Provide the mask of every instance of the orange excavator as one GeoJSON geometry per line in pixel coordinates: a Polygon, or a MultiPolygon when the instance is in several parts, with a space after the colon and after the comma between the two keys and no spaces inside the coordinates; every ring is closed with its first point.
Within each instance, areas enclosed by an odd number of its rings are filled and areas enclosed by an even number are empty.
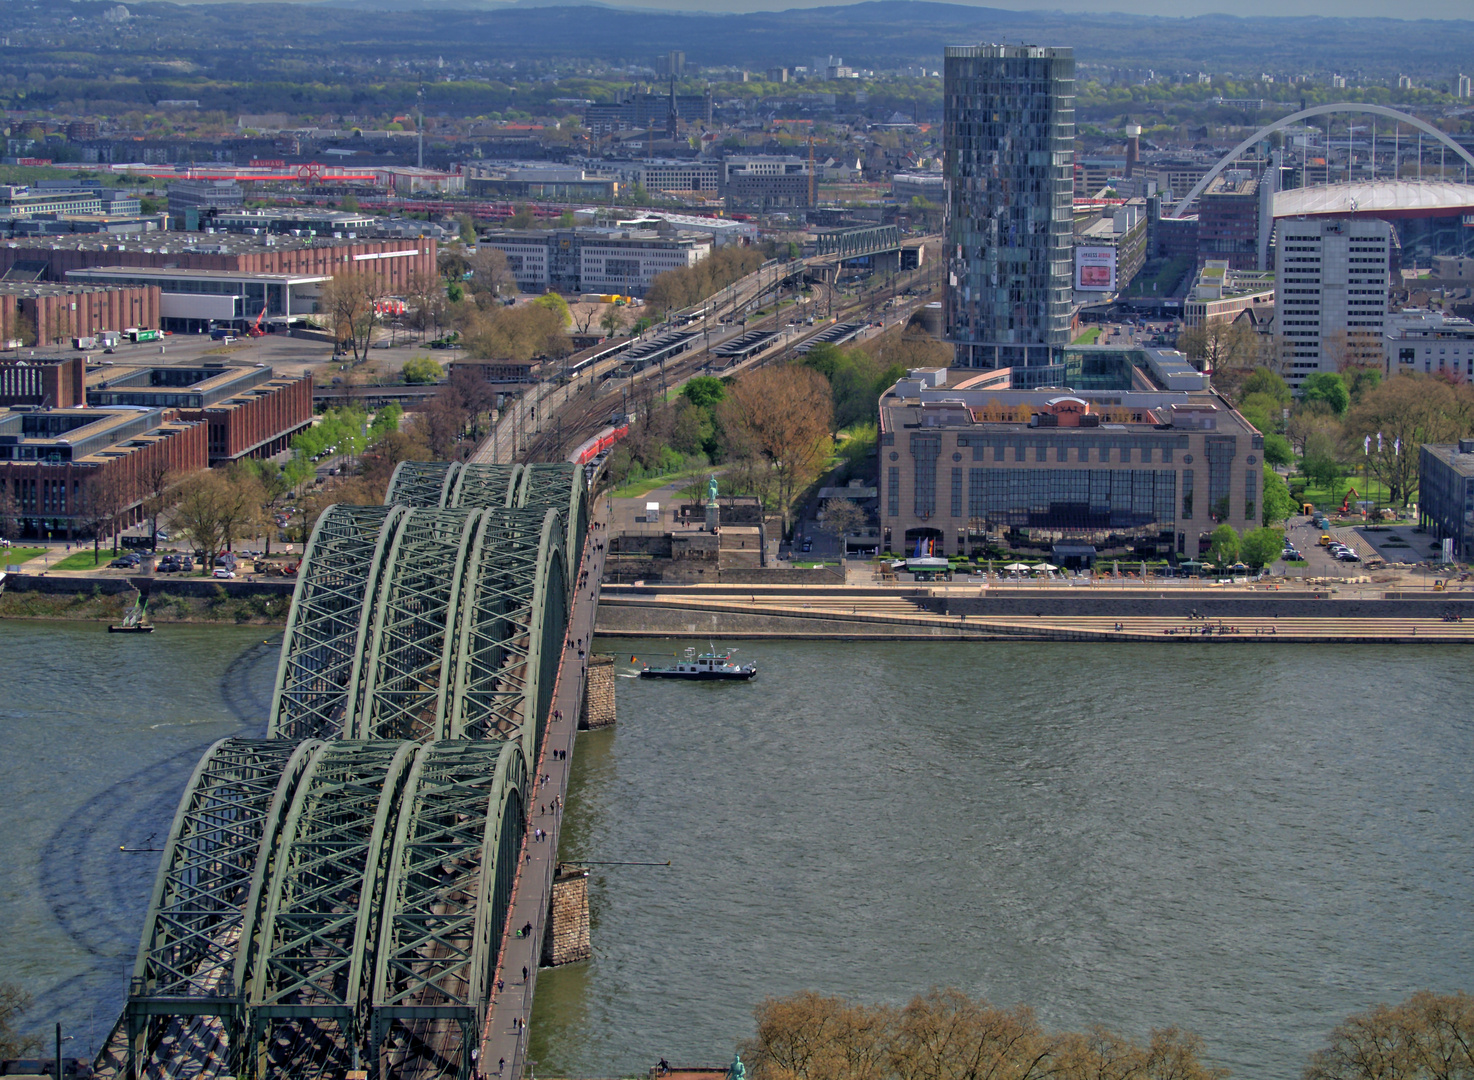
{"type": "Polygon", "coordinates": [[[1340,513],[1345,514],[1349,512],[1351,508],[1351,503],[1353,499],[1358,499],[1359,495],[1355,488],[1353,487],[1348,489],[1346,495],[1340,508],[1340,513]]]}
{"type": "Polygon", "coordinates": [[[268,308],[264,305],[255,322],[248,332],[249,337],[259,337],[264,336],[264,331],[261,327],[268,308]]]}

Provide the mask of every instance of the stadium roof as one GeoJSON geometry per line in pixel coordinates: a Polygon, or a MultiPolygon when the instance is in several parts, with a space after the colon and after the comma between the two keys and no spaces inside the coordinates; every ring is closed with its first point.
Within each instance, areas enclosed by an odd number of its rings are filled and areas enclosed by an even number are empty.
{"type": "Polygon", "coordinates": [[[1474,185],[1439,181],[1380,180],[1311,187],[1278,192],[1274,196],[1274,217],[1374,214],[1380,217],[1432,217],[1474,213],[1474,185]]]}

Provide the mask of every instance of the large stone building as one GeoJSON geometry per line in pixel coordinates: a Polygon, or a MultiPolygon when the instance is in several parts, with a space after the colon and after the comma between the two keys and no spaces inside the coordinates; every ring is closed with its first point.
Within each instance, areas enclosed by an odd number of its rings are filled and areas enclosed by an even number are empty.
{"type": "Polygon", "coordinates": [[[1474,381],[1474,322],[1438,311],[1408,308],[1387,316],[1384,329],[1385,374],[1389,377],[1398,374],[1438,374],[1448,378],[1474,381]]]}
{"type": "Polygon", "coordinates": [[[1276,333],[1280,368],[1290,386],[1296,389],[1307,377],[1320,371],[1338,371],[1349,362],[1383,367],[1385,354],[1383,339],[1387,307],[1392,236],[1388,222],[1374,218],[1281,219],[1276,225],[1276,333]]]}
{"type": "Polygon", "coordinates": [[[1121,364],[1120,350],[1083,348],[1075,382],[1098,387],[1009,389],[992,372],[950,384],[947,369],[913,371],[881,397],[879,408],[882,547],[898,553],[973,554],[990,549],[1050,551],[1057,545],[1107,556],[1197,558],[1217,524],[1225,521],[1241,531],[1260,524],[1262,485],[1262,436],[1176,354],[1133,349],[1121,364]],[[1161,388],[1172,384],[1195,387],[1178,391],[1161,388]]]}
{"type": "Polygon", "coordinates": [[[984,45],[947,48],[945,58],[943,142],[949,193],[947,327],[959,367],[992,368],[1050,365],[1052,351],[1068,343],[1071,323],[1071,268],[1074,117],[1074,62],[1072,50],[1028,46],[984,45]]]}
{"type": "Polygon", "coordinates": [[[810,207],[815,205],[809,193],[817,190],[811,180],[811,172],[808,160],[794,156],[757,155],[753,156],[735,156],[725,159],[722,166],[721,192],[728,210],[769,210],[810,207]]]}

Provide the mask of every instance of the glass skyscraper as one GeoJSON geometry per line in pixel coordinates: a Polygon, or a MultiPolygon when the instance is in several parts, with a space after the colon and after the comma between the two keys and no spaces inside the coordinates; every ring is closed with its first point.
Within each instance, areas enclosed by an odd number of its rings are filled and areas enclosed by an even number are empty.
{"type": "Polygon", "coordinates": [[[1072,292],[1072,223],[1075,65],[1071,48],[981,45],[946,48],[944,142],[949,198],[946,254],[948,267],[947,332],[955,347],[956,366],[981,368],[1050,366],[1052,351],[1069,343],[1072,292]]]}

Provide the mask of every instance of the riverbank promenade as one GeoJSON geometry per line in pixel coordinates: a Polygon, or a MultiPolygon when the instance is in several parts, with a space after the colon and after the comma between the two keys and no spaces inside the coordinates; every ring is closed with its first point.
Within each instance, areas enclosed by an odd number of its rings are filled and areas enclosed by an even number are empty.
{"type": "Polygon", "coordinates": [[[1474,643],[1474,593],[1377,588],[1369,582],[1332,586],[1285,586],[1271,582],[1205,588],[1197,583],[1076,586],[1006,582],[998,585],[783,586],[604,586],[596,632],[627,637],[813,638],[839,640],[970,640],[1232,642],[1474,643]]]}

